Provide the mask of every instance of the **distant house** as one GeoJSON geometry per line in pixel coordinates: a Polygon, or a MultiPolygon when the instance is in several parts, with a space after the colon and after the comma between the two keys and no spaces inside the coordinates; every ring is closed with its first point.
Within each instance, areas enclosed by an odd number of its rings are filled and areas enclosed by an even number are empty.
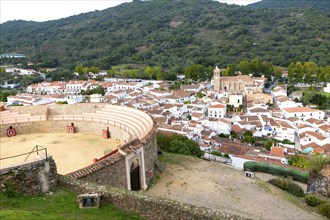
{"type": "Polygon", "coordinates": [[[222,134],[220,133],[226,134],[230,134],[231,128],[231,124],[230,120],[222,118],[208,118],[210,119],[205,119],[201,120],[202,124],[203,125],[211,130],[215,131],[218,134],[222,134]]]}
{"type": "Polygon", "coordinates": [[[323,88],[323,91],[327,93],[330,93],[330,83],[327,83],[326,87],[323,88]]]}
{"type": "Polygon", "coordinates": [[[203,88],[203,86],[199,84],[195,84],[197,85],[181,85],[181,90],[189,92],[196,92],[196,93],[201,91],[203,88]]]}
{"type": "Polygon", "coordinates": [[[191,114],[191,120],[198,121],[202,119],[204,119],[205,115],[201,113],[197,113],[195,112],[191,114]]]}
{"type": "Polygon", "coordinates": [[[215,104],[217,105],[212,105],[209,107],[208,108],[208,117],[211,118],[224,118],[226,114],[226,106],[221,104],[215,104]]]}
{"type": "Polygon", "coordinates": [[[288,96],[292,99],[296,99],[301,100],[302,96],[303,96],[303,92],[301,91],[297,91],[293,92],[288,96]]]}
{"type": "Polygon", "coordinates": [[[260,108],[250,108],[252,109],[248,109],[247,114],[249,116],[254,116],[265,115],[269,117],[273,116],[272,115],[272,114],[268,109],[260,108]]]}
{"type": "Polygon", "coordinates": [[[243,94],[241,93],[233,93],[229,94],[229,105],[233,105],[236,109],[237,108],[241,105],[243,105],[243,94]]]}
{"type": "Polygon", "coordinates": [[[102,94],[93,94],[91,95],[90,96],[90,102],[93,103],[97,103],[104,102],[104,100],[102,96],[102,94]]]}
{"type": "Polygon", "coordinates": [[[309,108],[307,107],[292,107],[290,108],[283,108],[281,111],[281,112],[284,117],[284,118],[297,117],[303,120],[306,120],[310,118],[321,119],[322,119],[325,117],[325,113],[323,111],[309,108]]]}

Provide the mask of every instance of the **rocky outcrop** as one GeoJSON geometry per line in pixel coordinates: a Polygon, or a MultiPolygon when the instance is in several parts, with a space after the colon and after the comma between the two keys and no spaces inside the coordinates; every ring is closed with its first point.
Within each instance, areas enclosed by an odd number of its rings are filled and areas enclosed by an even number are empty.
{"type": "Polygon", "coordinates": [[[310,172],[310,177],[308,182],[307,191],[309,193],[316,193],[320,195],[325,196],[330,198],[330,165],[325,165],[322,170],[318,173],[311,171],[310,172]]]}

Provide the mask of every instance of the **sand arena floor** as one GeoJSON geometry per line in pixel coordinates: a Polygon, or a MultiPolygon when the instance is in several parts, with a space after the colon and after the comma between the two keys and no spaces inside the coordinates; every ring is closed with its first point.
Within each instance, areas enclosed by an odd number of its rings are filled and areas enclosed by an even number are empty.
{"type": "MultiPolygon", "coordinates": [[[[36,133],[38,134],[19,135],[12,137],[0,137],[0,157],[2,158],[29,152],[37,145],[47,148],[48,154],[53,156],[57,165],[58,174],[66,174],[92,164],[94,158],[99,158],[117,148],[120,142],[112,139],[105,139],[101,136],[89,134],[81,133],[70,134],[66,133],[36,133]]],[[[2,168],[12,164],[24,162],[27,155],[4,160],[0,160],[0,168],[2,168]]],[[[35,159],[37,155],[34,153],[27,159],[30,160],[35,159]]]]}

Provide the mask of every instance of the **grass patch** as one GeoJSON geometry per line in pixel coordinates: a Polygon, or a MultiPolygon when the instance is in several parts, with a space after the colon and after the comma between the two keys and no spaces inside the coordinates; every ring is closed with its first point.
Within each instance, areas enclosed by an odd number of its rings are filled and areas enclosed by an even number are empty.
{"type": "Polygon", "coordinates": [[[268,183],[259,179],[256,179],[256,181],[254,183],[258,186],[265,191],[265,192],[274,194],[272,190],[270,188],[268,183]]]}
{"type": "Polygon", "coordinates": [[[79,209],[77,202],[77,194],[68,190],[63,188],[58,188],[53,195],[45,195],[29,196],[21,195],[17,197],[8,197],[2,193],[0,193],[0,220],[11,219],[119,219],[144,219],[131,212],[122,211],[111,204],[102,204],[99,209],[79,209]]]}
{"type": "Polygon", "coordinates": [[[182,157],[184,157],[184,156],[171,153],[165,152],[163,151],[161,155],[158,156],[159,161],[167,165],[178,165],[182,163],[183,162],[182,157]]]}

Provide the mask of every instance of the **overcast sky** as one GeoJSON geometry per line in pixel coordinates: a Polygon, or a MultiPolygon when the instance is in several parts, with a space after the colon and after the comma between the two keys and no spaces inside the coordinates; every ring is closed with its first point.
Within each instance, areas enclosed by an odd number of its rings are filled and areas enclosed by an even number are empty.
{"type": "MultiPolygon", "coordinates": [[[[102,10],[107,8],[112,7],[125,2],[129,2],[132,0],[0,0],[0,23],[3,23],[9,20],[23,20],[42,21],[53,20],[71,16],[79,14],[84,12],[88,12],[96,10],[102,10]]],[[[246,5],[257,1],[259,0],[217,0],[223,2],[230,4],[246,5]]]]}

